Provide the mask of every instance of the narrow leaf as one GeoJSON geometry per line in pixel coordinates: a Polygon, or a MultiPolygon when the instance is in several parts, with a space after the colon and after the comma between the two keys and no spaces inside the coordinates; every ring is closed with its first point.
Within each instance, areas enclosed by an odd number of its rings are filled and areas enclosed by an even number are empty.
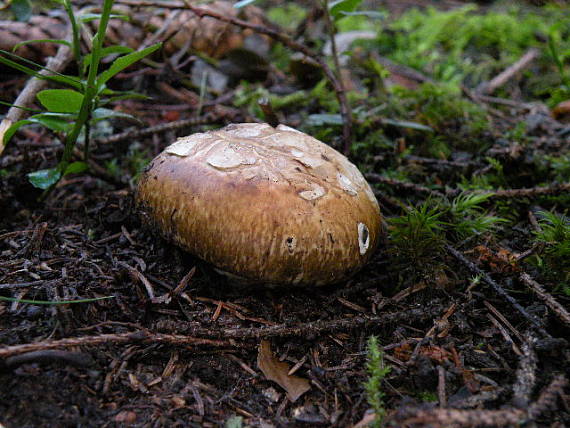
{"type": "Polygon", "coordinates": [[[385,118],[383,118],[382,123],[399,127],[412,129],[433,132],[433,130],[431,127],[415,122],[385,118]]]}
{"type": "Polygon", "coordinates": [[[84,299],[71,300],[55,301],[33,300],[12,298],[8,297],[0,296],[0,300],[3,301],[16,302],[36,305],[40,304],[45,305],[59,305],[64,304],[85,303],[89,303],[101,300],[104,300],[113,298],[116,296],[106,296],[94,298],[84,299]]]}
{"type": "MultiPolygon", "coordinates": [[[[87,13],[85,14],[80,15],[79,20],[84,23],[86,23],[101,19],[101,14],[87,13]]],[[[108,17],[111,19],[119,19],[123,21],[127,22],[131,19],[126,15],[122,14],[112,14],[108,17]]]]}
{"type": "Polygon", "coordinates": [[[347,16],[362,16],[367,17],[373,19],[383,19],[387,16],[384,13],[376,11],[354,11],[350,12],[346,11],[342,11],[340,15],[347,16]]]}
{"type": "Polygon", "coordinates": [[[18,130],[18,129],[27,124],[33,123],[32,121],[28,120],[21,120],[14,123],[8,128],[4,134],[3,139],[3,144],[7,144],[8,142],[11,138],[18,130]]]}
{"type": "Polygon", "coordinates": [[[73,125],[70,121],[73,117],[68,115],[55,114],[45,113],[34,115],[28,118],[28,123],[34,123],[39,124],[53,131],[66,133],[70,131],[73,125]]]}
{"type": "Polygon", "coordinates": [[[5,102],[0,100],[0,105],[4,105],[4,106],[17,108],[22,110],[30,112],[37,113],[41,112],[41,110],[16,105],[11,103],[5,102]]]}
{"type": "Polygon", "coordinates": [[[0,53],[12,58],[16,58],[18,60],[42,69],[45,69],[55,74],[53,75],[44,75],[33,69],[27,66],[1,55],[0,56],[0,63],[34,77],[44,80],[52,81],[69,85],[79,89],[82,87],[81,82],[72,78],[48,69],[45,67],[26,59],[7,51],[0,49],[0,53]]]}
{"type": "Polygon", "coordinates": [[[329,3],[329,11],[332,17],[337,20],[343,17],[343,13],[355,11],[362,1],[363,0],[339,0],[329,3]]]}
{"type": "Polygon", "coordinates": [[[308,124],[313,126],[334,125],[342,125],[343,121],[340,114],[311,114],[308,118],[308,124]]]}
{"type": "Polygon", "coordinates": [[[64,175],[75,173],[80,173],[86,171],[88,168],[88,164],[85,162],[80,161],[76,161],[68,165],[64,173],[64,175]]]}
{"type": "Polygon", "coordinates": [[[38,92],[37,96],[38,99],[45,108],[52,112],[63,113],[76,113],[80,111],[84,96],[79,92],[69,89],[49,89],[38,92]]]}
{"type": "Polygon", "coordinates": [[[257,0],[240,0],[233,5],[234,8],[239,9],[237,8],[242,8],[246,6],[255,2],[257,0]]]}
{"type": "MultiPolygon", "coordinates": [[[[133,49],[126,46],[114,45],[115,46],[110,46],[102,49],[100,54],[100,58],[113,54],[122,54],[134,52],[133,49]]],[[[90,53],[84,57],[83,63],[84,67],[90,66],[92,59],[92,54],[90,53]]]]}
{"type": "Polygon", "coordinates": [[[32,39],[34,40],[29,40],[20,42],[15,45],[12,49],[13,53],[14,52],[19,48],[25,45],[31,44],[34,43],[53,43],[65,45],[69,47],[71,47],[71,43],[69,41],[61,39],[32,39]]]}
{"type": "Polygon", "coordinates": [[[162,43],[157,43],[142,50],[128,54],[117,59],[113,62],[110,68],[102,73],[97,80],[97,87],[100,89],[107,81],[120,72],[134,63],[145,57],[155,51],[161,47],[162,43]]]}
{"type": "Polygon", "coordinates": [[[125,113],[121,112],[117,112],[113,110],[105,108],[99,108],[94,110],[92,116],[92,122],[96,122],[102,120],[110,118],[121,118],[130,120],[142,125],[142,123],[139,119],[132,115],[125,113]]]}

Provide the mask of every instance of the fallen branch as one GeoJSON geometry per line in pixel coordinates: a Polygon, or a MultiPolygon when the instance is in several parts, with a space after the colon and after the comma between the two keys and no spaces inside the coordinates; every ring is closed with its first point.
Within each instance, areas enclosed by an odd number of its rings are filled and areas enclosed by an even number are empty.
{"type": "Polygon", "coordinates": [[[118,343],[171,344],[169,345],[198,346],[203,345],[219,347],[233,346],[230,342],[226,341],[192,337],[181,335],[176,335],[148,332],[150,331],[135,331],[135,332],[112,334],[104,334],[96,336],[87,336],[44,341],[26,344],[8,346],[0,348],[0,358],[6,358],[16,355],[31,352],[80,346],[91,346],[118,343]]]}
{"type": "Polygon", "coordinates": [[[366,173],[365,177],[369,182],[374,183],[380,183],[387,184],[394,187],[405,190],[412,191],[418,193],[426,193],[434,196],[445,197],[444,193],[418,184],[406,182],[382,176],[382,175],[374,173],[366,173]]]}
{"type": "Polygon", "coordinates": [[[536,340],[531,334],[527,341],[524,342],[522,348],[522,353],[516,373],[516,380],[513,386],[513,396],[512,401],[515,406],[522,409],[527,408],[530,402],[530,397],[537,380],[537,376],[536,375],[538,358],[534,348],[536,340]]]}
{"type": "Polygon", "coordinates": [[[535,419],[548,410],[556,410],[556,398],[564,393],[564,388],[569,384],[563,374],[555,377],[540,395],[538,399],[525,410],[516,408],[496,410],[468,410],[446,409],[437,408],[428,410],[409,407],[403,408],[389,418],[399,426],[411,426],[416,425],[420,426],[443,427],[453,426],[458,427],[468,427],[491,426],[495,427],[512,426],[518,426],[535,419]]]}
{"type": "Polygon", "coordinates": [[[567,327],[570,327],[570,314],[559,302],[555,300],[553,296],[546,292],[540,284],[532,279],[528,274],[522,273],[519,277],[521,281],[535,292],[539,298],[545,302],[545,303],[558,317],[567,327]]]}
{"type": "Polygon", "coordinates": [[[165,321],[157,323],[156,330],[169,332],[174,331],[194,336],[221,339],[262,339],[273,337],[288,337],[292,336],[307,337],[313,337],[318,335],[364,328],[369,327],[408,322],[412,319],[421,321],[430,320],[438,316],[445,309],[440,305],[434,305],[428,308],[423,308],[384,314],[372,317],[357,316],[352,318],[344,318],[330,321],[324,320],[297,324],[292,326],[280,325],[257,328],[225,328],[207,329],[196,326],[190,323],[165,321]]]}
{"type": "Polygon", "coordinates": [[[184,119],[172,122],[163,123],[158,125],[149,127],[142,129],[135,128],[106,138],[102,138],[95,140],[96,143],[101,145],[117,143],[122,141],[135,139],[188,127],[214,123],[222,120],[222,116],[211,113],[209,113],[201,117],[184,119]]]}
{"type": "Polygon", "coordinates": [[[483,82],[477,87],[476,92],[482,94],[489,95],[491,94],[504,85],[533,61],[540,56],[540,50],[536,48],[531,48],[516,62],[507,68],[505,70],[488,82],[483,82]]]}
{"type": "Polygon", "coordinates": [[[447,243],[445,246],[446,250],[466,267],[474,274],[480,276],[486,283],[492,287],[495,292],[509,303],[543,335],[544,337],[549,338],[551,337],[546,331],[542,325],[543,324],[530,314],[511,296],[496,282],[485,272],[480,269],[472,262],[468,260],[465,256],[447,243]]]}
{"type": "Polygon", "coordinates": [[[444,409],[439,408],[434,410],[408,409],[398,413],[394,419],[399,424],[396,426],[408,426],[413,425],[437,427],[449,427],[447,426],[462,427],[493,426],[493,427],[516,426],[525,420],[526,414],[523,410],[516,409],[498,410],[466,410],[444,409]]]}
{"type": "Polygon", "coordinates": [[[570,183],[566,183],[554,184],[551,186],[528,188],[475,191],[471,191],[465,192],[459,189],[448,189],[443,192],[439,190],[430,188],[414,183],[406,182],[390,178],[374,173],[365,173],[365,178],[372,183],[383,183],[400,189],[442,197],[455,197],[462,193],[475,194],[490,194],[492,199],[504,199],[530,197],[536,197],[548,195],[554,195],[570,191],[570,183]]]}

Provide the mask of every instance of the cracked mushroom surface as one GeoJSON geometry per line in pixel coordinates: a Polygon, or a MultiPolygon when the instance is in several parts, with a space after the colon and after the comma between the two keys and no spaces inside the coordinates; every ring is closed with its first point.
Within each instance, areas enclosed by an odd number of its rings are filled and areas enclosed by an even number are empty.
{"type": "Polygon", "coordinates": [[[144,172],[139,182],[136,197],[144,222],[158,229],[164,237],[211,264],[225,273],[251,281],[274,285],[323,285],[340,281],[355,273],[370,257],[378,243],[381,231],[381,219],[379,207],[371,188],[357,168],[345,156],[309,135],[283,125],[274,128],[267,124],[245,123],[229,125],[222,129],[194,134],[179,139],[155,158],[144,172]]]}

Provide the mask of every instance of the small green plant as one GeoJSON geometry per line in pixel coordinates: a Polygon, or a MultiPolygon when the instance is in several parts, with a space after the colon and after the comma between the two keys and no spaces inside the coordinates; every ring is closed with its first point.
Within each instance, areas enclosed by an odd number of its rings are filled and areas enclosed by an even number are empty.
{"type": "Polygon", "coordinates": [[[419,399],[424,402],[436,402],[438,401],[438,397],[434,392],[428,391],[422,391],[418,393],[418,395],[419,399]]]}
{"type": "Polygon", "coordinates": [[[473,235],[485,233],[491,231],[500,223],[507,220],[496,216],[487,215],[480,205],[494,195],[491,193],[482,194],[470,193],[464,193],[452,200],[449,211],[451,219],[451,229],[461,240],[473,235]]]}
{"type": "Polygon", "coordinates": [[[535,241],[544,245],[543,254],[535,257],[536,263],[540,266],[547,277],[556,279],[559,283],[558,289],[562,289],[566,295],[570,295],[570,220],[567,216],[550,212],[539,212],[539,225],[542,227],[540,231],[535,232],[535,241]]]}
{"type": "Polygon", "coordinates": [[[391,368],[384,363],[384,354],[382,349],[379,345],[377,338],[374,336],[370,336],[367,345],[367,354],[368,358],[366,366],[369,377],[365,384],[365,388],[367,393],[368,402],[375,414],[375,419],[372,425],[376,428],[381,427],[384,418],[386,414],[384,399],[385,395],[382,389],[382,382],[390,372],[391,368]]]}
{"type": "Polygon", "coordinates": [[[429,199],[417,207],[412,207],[405,215],[389,219],[391,240],[394,245],[391,251],[396,258],[395,264],[400,272],[406,272],[424,275],[433,273],[445,266],[440,259],[444,244],[449,241],[454,242],[492,231],[501,223],[507,221],[502,218],[488,214],[481,205],[494,195],[490,193],[483,194],[473,193],[464,193],[450,201],[446,199],[429,199]]]}
{"type": "Polygon", "coordinates": [[[428,200],[418,207],[411,208],[404,216],[389,219],[389,224],[391,227],[391,237],[394,244],[397,255],[405,261],[407,265],[413,268],[433,259],[442,248],[445,241],[444,237],[445,225],[441,218],[445,213],[437,203],[434,207],[433,200],[428,200]]]}
{"type": "MultiPolygon", "coordinates": [[[[79,71],[78,76],[69,76],[58,73],[47,75],[38,74],[37,69],[45,68],[7,52],[1,50],[0,63],[30,75],[69,87],[65,89],[46,89],[37,94],[38,100],[45,110],[12,124],[3,137],[5,144],[21,126],[32,124],[39,124],[61,135],[64,146],[64,152],[57,166],[28,174],[29,181],[36,187],[48,191],[66,174],[82,172],[88,168],[87,160],[91,127],[101,120],[116,116],[129,116],[114,111],[105,107],[111,102],[131,97],[141,96],[130,92],[113,91],[107,87],[107,82],[114,76],[129,66],[160,48],[160,42],[137,52],[124,46],[114,46],[102,47],[109,19],[116,18],[126,19],[126,17],[112,13],[113,0],[104,0],[101,13],[80,15],[76,18],[70,0],[55,0],[63,6],[70,20],[72,31],[72,41],[56,40],[51,42],[68,45],[71,49],[79,71]],[[92,40],[92,52],[82,53],[80,45],[80,26],[84,23],[99,19],[97,31],[92,40]],[[82,135],[83,139],[84,161],[72,162],[73,151],[82,135]],[[119,55],[106,70],[99,72],[102,59],[107,55],[119,55]]],[[[16,45],[15,49],[26,43],[42,42],[46,40],[32,40],[16,45]]]]}
{"type": "Polygon", "coordinates": [[[560,81],[559,85],[550,90],[551,97],[548,103],[552,106],[566,100],[570,97],[570,73],[566,71],[564,65],[567,60],[570,59],[570,48],[567,48],[563,51],[561,51],[562,42],[560,39],[560,33],[552,31],[548,39],[548,50],[557,69],[560,81]]]}

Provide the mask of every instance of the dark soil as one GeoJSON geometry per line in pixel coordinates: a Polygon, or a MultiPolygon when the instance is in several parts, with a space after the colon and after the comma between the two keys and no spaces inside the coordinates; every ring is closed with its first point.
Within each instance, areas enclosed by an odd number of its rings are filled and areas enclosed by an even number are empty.
{"type": "MultiPolygon", "coordinates": [[[[518,270],[496,269],[475,253],[465,254],[504,288],[537,320],[538,328],[483,281],[473,286],[473,271],[450,254],[445,254],[446,276],[422,280],[401,277],[392,268],[386,241],[362,271],[346,283],[315,289],[270,289],[242,287],[217,274],[212,268],[166,242],[141,225],[132,200],[134,186],[128,164],[122,164],[119,176],[100,168],[91,174],[66,177],[44,202],[38,202],[39,192],[28,183],[25,173],[57,164],[62,148],[52,135],[36,127],[20,132],[1,156],[0,167],[8,172],[0,183],[0,296],[55,302],[109,296],[114,298],[81,304],[52,305],[0,302],[0,356],[0,393],[0,421],[6,428],[119,426],[152,427],[222,426],[234,416],[242,416],[244,426],[353,426],[365,417],[370,407],[365,394],[367,342],[369,335],[377,335],[392,369],[382,387],[391,426],[441,426],[474,426],[491,420],[490,426],[511,426],[508,416],[536,405],[535,427],[562,427],[570,423],[570,404],[564,376],[568,374],[568,330],[550,310],[521,284],[518,270]],[[300,362],[296,375],[309,380],[312,389],[292,404],[281,387],[265,378],[256,363],[260,340],[269,340],[275,355],[292,366],[300,362]],[[468,411],[472,421],[457,425],[432,418],[439,406],[468,411]],[[197,269],[183,294],[168,295],[193,268],[197,269]],[[50,342],[75,337],[71,344],[47,349],[50,342]],[[29,350],[11,352],[11,346],[30,344],[29,350]],[[506,413],[498,416],[488,411],[501,409],[506,413]],[[194,343],[189,338],[206,339],[194,343]]],[[[173,107],[165,114],[147,103],[125,103],[150,124],[162,123],[175,111],[181,120],[195,113],[178,112],[178,101],[165,98],[160,101],[173,107]]],[[[152,157],[178,136],[199,130],[195,127],[139,139],[139,147],[152,157]]],[[[126,157],[131,142],[98,146],[94,151],[94,162],[126,157]]],[[[205,108],[222,122],[249,120],[245,113],[228,105],[205,108]]],[[[18,77],[9,86],[2,76],[7,98],[14,99],[26,80],[18,77]]],[[[511,243],[517,249],[516,232],[511,243]]]]}

